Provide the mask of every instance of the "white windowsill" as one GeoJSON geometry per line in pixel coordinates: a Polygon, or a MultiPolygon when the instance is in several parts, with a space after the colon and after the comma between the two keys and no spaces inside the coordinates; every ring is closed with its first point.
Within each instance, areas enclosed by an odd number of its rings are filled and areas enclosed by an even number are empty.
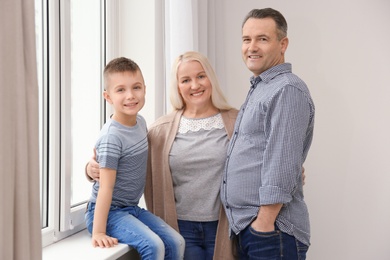
{"type": "Polygon", "coordinates": [[[90,259],[97,260],[115,260],[119,258],[124,255],[132,249],[128,245],[124,244],[119,244],[114,247],[110,248],[100,248],[98,247],[94,248],[91,243],[91,237],[87,230],[85,229],[75,234],[48,246],[43,248],[43,260],[51,260],[55,259],[58,260],[62,259],[73,260],[81,259],[86,260],[90,259]]]}

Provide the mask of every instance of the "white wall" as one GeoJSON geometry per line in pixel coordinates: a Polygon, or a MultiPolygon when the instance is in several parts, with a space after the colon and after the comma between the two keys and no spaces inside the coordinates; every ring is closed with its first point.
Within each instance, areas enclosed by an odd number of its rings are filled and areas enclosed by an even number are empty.
{"type": "Polygon", "coordinates": [[[286,1],[264,0],[260,1],[250,0],[242,1],[220,0],[215,15],[219,21],[219,34],[224,37],[217,37],[216,46],[223,48],[223,54],[217,64],[217,71],[231,103],[239,107],[244,100],[249,86],[248,78],[250,74],[241,59],[241,25],[243,17],[253,8],[271,7],[283,12],[289,25],[290,44],[287,51],[287,61],[293,63],[293,71],[303,79],[308,85],[316,105],[316,120],[314,141],[305,166],[307,175],[305,193],[310,212],[312,231],[312,245],[308,254],[308,260],[362,260],[370,259],[381,260],[390,259],[390,249],[388,235],[390,231],[390,101],[389,66],[390,56],[390,2],[386,0],[343,0],[316,1],[304,0],[286,1]]]}

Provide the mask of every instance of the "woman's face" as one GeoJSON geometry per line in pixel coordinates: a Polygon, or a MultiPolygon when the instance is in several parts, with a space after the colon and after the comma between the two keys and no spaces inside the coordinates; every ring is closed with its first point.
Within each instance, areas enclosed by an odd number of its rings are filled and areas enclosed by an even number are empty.
{"type": "Polygon", "coordinates": [[[177,73],[178,85],[178,89],[185,103],[187,108],[203,107],[212,104],[211,100],[212,88],[211,83],[208,78],[205,71],[201,64],[197,61],[184,61],[179,65],[177,73]]]}

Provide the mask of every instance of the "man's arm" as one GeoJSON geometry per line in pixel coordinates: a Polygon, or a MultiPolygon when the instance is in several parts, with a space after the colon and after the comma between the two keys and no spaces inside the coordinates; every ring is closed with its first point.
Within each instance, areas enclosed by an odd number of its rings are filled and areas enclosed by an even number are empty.
{"type": "MultiPolygon", "coordinates": [[[[274,224],[279,213],[283,205],[284,204],[275,204],[271,205],[264,205],[260,207],[257,217],[252,223],[251,226],[254,230],[262,232],[269,232],[274,231],[274,224]]],[[[305,169],[302,165],[302,176],[303,186],[305,183],[305,169]]]]}
{"type": "Polygon", "coordinates": [[[275,230],[275,226],[274,225],[277,217],[283,204],[274,204],[270,205],[264,205],[260,207],[257,217],[252,223],[251,226],[254,230],[262,232],[270,232],[275,230]]]}
{"type": "Polygon", "coordinates": [[[268,115],[269,121],[267,130],[267,147],[264,153],[263,164],[261,175],[262,185],[259,190],[260,198],[260,206],[256,220],[251,225],[254,229],[265,232],[274,230],[275,221],[283,205],[291,201],[293,192],[299,185],[303,185],[304,169],[302,169],[303,157],[303,147],[310,116],[309,104],[301,91],[294,87],[288,86],[276,94],[269,105],[268,115]]]}

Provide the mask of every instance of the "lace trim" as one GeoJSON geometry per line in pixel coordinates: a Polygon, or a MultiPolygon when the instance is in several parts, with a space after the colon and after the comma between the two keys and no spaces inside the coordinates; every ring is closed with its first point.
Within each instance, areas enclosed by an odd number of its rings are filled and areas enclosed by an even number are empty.
{"type": "Polygon", "coordinates": [[[188,133],[189,131],[196,132],[201,130],[202,129],[206,130],[210,130],[214,128],[219,129],[223,129],[224,127],[222,117],[220,113],[210,117],[198,119],[187,118],[183,116],[181,118],[179,126],[178,132],[182,134],[184,133],[188,133]]]}

